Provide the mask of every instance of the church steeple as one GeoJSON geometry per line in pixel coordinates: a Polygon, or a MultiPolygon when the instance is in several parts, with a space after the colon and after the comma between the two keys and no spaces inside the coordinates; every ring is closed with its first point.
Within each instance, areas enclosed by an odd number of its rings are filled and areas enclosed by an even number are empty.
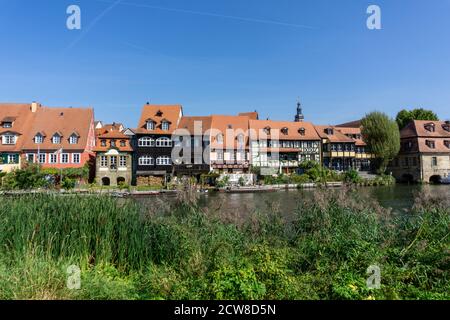
{"type": "Polygon", "coordinates": [[[302,122],[304,120],[304,116],[302,112],[302,109],[300,101],[298,99],[297,106],[297,112],[295,118],[295,122],[302,122]]]}

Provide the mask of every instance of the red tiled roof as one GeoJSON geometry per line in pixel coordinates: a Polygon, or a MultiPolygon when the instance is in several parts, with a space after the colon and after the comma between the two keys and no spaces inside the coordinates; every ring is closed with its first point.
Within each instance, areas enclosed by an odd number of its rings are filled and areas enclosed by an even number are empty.
{"type": "Polygon", "coordinates": [[[4,103],[0,103],[0,119],[5,122],[13,121],[12,128],[6,128],[0,127],[0,135],[5,133],[10,132],[18,134],[17,140],[15,145],[4,145],[0,143],[0,152],[20,152],[23,144],[26,138],[26,134],[30,127],[35,115],[31,110],[31,104],[4,103]]]}
{"type": "Polygon", "coordinates": [[[53,150],[62,148],[66,150],[84,150],[87,148],[90,131],[93,125],[94,113],[92,108],[59,108],[39,107],[35,113],[34,118],[31,124],[27,129],[27,133],[22,146],[24,150],[46,149],[53,150]],[[37,133],[45,133],[44,142],[40,144],[35,144],[34,139],[37,133]],[[56,133],[62,134],[61,144],[53,144],[51,138],[56,133]],[[78,143],[74,144],[69,144],[69,137],[74,133],[79,135],[78,143]]]}
{"type": "Polygon", "coordinates": [[[260,136],[266,139],[289,140],[320,140],[320,138],[311,122],[292,122],[282,121],[260,120],[250,120],[249,122],[251,138],[256,139],[260,138],[260,136]],[[266,134],[264,131],[265,128],[270,128],[270,134],[266,134]],[[300,129],[304,129],[304,135],[300,134],[300,129]],[[283,129],[287,129],[287,134],[283,133],[283,129]]]}
{"type": "Polygon", "coordinates": [[[323,139],[327,139],[332,143],[345,143],[354,142],[352,138],[347,137],[347,136],[338,130],[341,128],[337,128],[333,126],[330,126],[316,125],[315,128],[319,136],[323,139]],[[328,134],[324,131],[329,128],[333,129],[333,134],[328,134]]]}
{"type": "Polygon", "coordinates": [[[167,134],[171,134],[178,126],[180,120],[182,116],[182,105],[144,105],[142,109],[141,115],[136,132],[137,133],[167,134]],[[146,130],[146,122],[150,119],[155,122],[155,130],[146,130]],[[164,120],[168,120],[171,124],[168,131],[162,130],[161,125],[164,120]]]}

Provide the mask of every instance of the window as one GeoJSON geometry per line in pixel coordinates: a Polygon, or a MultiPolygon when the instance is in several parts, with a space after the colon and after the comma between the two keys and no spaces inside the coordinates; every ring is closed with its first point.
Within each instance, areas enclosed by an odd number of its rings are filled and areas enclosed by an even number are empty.
{"type": "Polygon", "coordinates": [[[57,154],[53,153],[54,154],[49,154],[49,163],[53,164],[57,163],[57,154]]]}
{"type": "Polygon", "coordinates": [[[218,134],[216,137],[217,142],[218,144],[222,144],[223,142],[223,136],[222,134],[218,134]]]}
{"type": "Polygon", "coordinates": [[[432,166],[434,167],[438,165],[437,161],[437,157],[432,157],[432,166]]]}
{"type": "Polygon", "coordinates": [[[163,130],[167,131],[169,130],[169,126],[170,126],[169,122],[165,121],[163,121],[161,125],[162,129],[163,130]]]}
{"type": "Polygon", "coordinates": [[[434,123],[428,123],[430,124],[425,124],[424,127],[427,131],[431,132],[435,132],[435,127],[434,123]]]}
{"type": "Polygon", "coordinates": [[[17,160],[19,160],[19,156],[16,154],[8,154],[7,159],[8,164],[16,164],[20,161],[17,160]]]}
{"type": "Polygon", "coordinates": [[[148,165],[154,165],[154,159],[150,156],[141,156],[139,159],[139,165],[145,166],[148,165]]]}
{"type": "Polygon", "coordinates": [[[4,127],[2,128],[12,128],[12,122],[3,122],[2,126],[4,127]]]}
{"type": "Polygon", "coordinates": [[[168,156],[160,156],[162,157],[158,157],[156,161],[157,165],[170,165],[171,163],[170,157],[168,156]]]}
{"type": "Polygon", "coordinates": [[[223,161],[224,157],[223,150],[216,150],[217,158],[217,160],[222,161],[223,161]]]}
{"type": "Polygon", "coordinates": [[[100,167],[107,167],[108,165],[108,160],[107,156],[101,156],[100,161],[100,167]]]}
{"type": "Polygon", "coordinates": [[[303,128],[301,128],[297,131],[301,134],[300,135],[304,136],[305,134],[305,130],[306,132],[305,128],[301,127],[303,128]]]}
{"type": "Polygon", "coordinates": [[[271,128],[269,127],[265,127],[264,130],[265,134],[269,135],[270,134],[271,128]]]}
{"type": "Polygon", "coordinates": [[[46,162],[46,155],[45,153],[41,153],[39,154],[38,155],[38,162],[42,164],[46,162]]]}
{"type": "Polygon", "coordinates": [[[7,135],[3,135],[3,144],[12,145],[16,143],[16,136],[11,134],[5,134],[7,135]]]}
{"type": "Polygon", "coordinates": [[[34,139],[35,144],[39,144],[44,142],[43,141],[44,137],[40,134],[37,134],[34,139]]]}
{"type": "Polygon", "coordinates": [[[285,135],[289,134],[288,133],[288,129],[289,128],[285,127],[281,129],[281,132],[285,135]]]}
{"type": "Polygon", "coordinates": [[[110,139],[110,146],[112,147],[116,147],[116,142],[113,138],[111,141],[110,139]]]}
{"type": "Polygon", "coordinates": [[[228,152],[229,154],[229,160],[231,161],[235,161],[236,158],[235,153],[234,151],[230,151],[228,152]]]}
{"type": "Polygon", "coordinates": [[[444,145],[448,148],[450,148],[450,140],[444,140],[444,145]]]}
{"type": "Polygon", "coordinates": [[[52,143],[55,144],[60,144],[61,142],[61,136],[57,134],[55,134],[52,138],[52,143]]]}
{"type": "Polygon", "coordinates": [[[62,153],[61,156],[61,163],[65,164],[69,163],[69,155],[66,153],[62,153]]]}
{"type": "Polygon", "coordinates": [[[429,148],[434,149],[435,147],[435,141],[433,140],[426,140],[426,144],[429,148]]]}
{"type": "Polygon", "coordinates": [[[126,145],[126,141],[125,140],[121,140],[120,142],[120,146],[123,147],[127,146],[126,145]]]}
{"type": "Polygon", "coordinates": [[[154,139],[153,139],[149,137],[143,137],[138,140],[138,145],[142,147],[149,147],[154,146],[154,139]]]}
{"type": "Polygon", "coordinates": [[[155,122],[153,121],[147,121],[146,124],[146,129],[149,130],[154,130],[155,128],[155,122]]]}
{"type": "Polygon", "coordinates": [[[26,158],[27,162],[32,163],[34,163],[35,155],[33,154],[27,154],[26,158]]]}
{"type": "Polygon", "coordinates": [[[120,156],[119,157],[119,167],[126,167],[127,165],[127,156],[122,156],[124,155],[120,156]]]}
{"type": "Polygon", "coordinates": [[[77,144],[78,142],[78,137],[75,135],[71,135],[69,138],[69,143],[72,144],[77,144]]]}
{"type": "Polygon", "coordinates": [[[81,157],[79,153],[73,153],[72,156],[72,163],[77,164],[81,163],[80,162],[80,159],[81,157]]]}
{"type": "Polygon", "coordinates": [[[117,156],[110,156],[110,169],[117,169],[117,156]]]}
{"type": "Polygon", "coordinates": [[[406,157],[404,159],[404,166],[407,167],[409,166],[409,159],[410,158],[406,157]]]}
{"type": "Polygon", "coordinates": [[[172,146],[172,142],[169,138],[165,137],[161,138],[158,138],[156,141],[156,146],[159,147],[170,147],[172,146]]]}
{"type": "Polygon", "coordinates": [[[102,147],[106,147],[106,140],[102,139],[104,140],[101,140],[101,145],[102,147]]]}

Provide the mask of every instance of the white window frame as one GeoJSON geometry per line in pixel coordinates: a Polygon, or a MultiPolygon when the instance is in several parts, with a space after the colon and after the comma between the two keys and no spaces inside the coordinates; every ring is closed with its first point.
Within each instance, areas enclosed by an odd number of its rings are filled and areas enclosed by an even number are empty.
{"type": "Polygon", "coordinates": [[[3,128],[12,128],[12,122],[4,122],[2,125],[3,128]]]}
{"type": "Polygon", "coordinates": [[[10,164],[15,164],[16,155],[14,154],[8,154],[7,157],[7,163],[10,164]]]}
{"type": "Polygon", "coordinates": [[[104,168],[108,167],[108,157],[104,155],[102,155],[100,159],[100,167],[104,168]]]}
{"type": "Polygon", "coordinates": [[[127,166],[127,156],[123,155],[120,155],[119,158],[119,167],[123,168],[127,166]]]}
{"type": "Polygon", "coordinates": [[[78,142],[78,137],[75,135],[71,135],[69,138],[69,144],[77,144],[78,142]]]}
{"type": "Polygon", "coordinates": [[[156,140],[156,146],[159,147],[172,147],[172,140],[170,138],[166,137],[161,137],[156,140]]]}
{"type": "Polygon", "coordinates": [[[44,153],[39,153],[38,156],[38,163],[41,164],[45,164],[47,159],[46,154],[44,153]],[[43,157],[43,161],[40,160],[42,160],[41,157],[43,157]]]}
{"type": "Polygon", "coordinates": [[[81,162],[81,154],[79,153],[72,153],[72,158],[71,156],[72,160],[71,158],[73,164],[80,164],[81,162]],[[75,157],[78,156],[78,160],[79,161],[75,162],[75,157]]]}
{"type": "Polygon", "coordinates": [[[32,153],[28,153],[26,156],[26,158],[27,162],[31,162],[29,160],[30,156],[32,156],[32,160],[31,163],[34,163],[36,158],[36,155],[32,153]]]}
{"type": "Polygon", "coordinates": [[[43,143],[44,139],[44,138],[41,134],[37,134],[34,138],[34,142],[35,144],[39,144],[43,143]]]}
{"type": "Polygon", "coordinates": [[[10,134],[4,134],[2,137],[2,143],[5,145],[12,145],[16,144],[16,135],[10,134]]]}
{"type": "Polygon", "coordinates": [[[170,166],[172,164],[171,161],[170,157],[168,156],[161,156],[156,159],[156,164],[162,166],[170,166]]]}
{"type": "Polygon", "coordinates": [[[68,164],[69,162],[69,154],[67,153],[61,153],[60,158],[60,163],[63,164],[68,164]],[[66,156],[66,161],[64,161],[64,159],[66,156]]]}
{"type": "Polygon", "coordinates": [[[155,122],[151,120],[149,121],[147,121],[146,124],[146,129],[150,131],[155,130],[155,122]]]}
{"type": "Polygon", "coordinates": [[[167,121],[163,121],[161,124],[161,126],[162,130],[167,131],[168,131],[170,127],[170,123],[167,121]]]}
{"type": "Polygon", "coordinates": [[[62,137],[57,134],[55,134],[52,138],[52,143],[55,144],[61,144],[61,139],[62,137]]]}
{"type": "Polygon", "coordinates": [[[155,146],[155,140],[153,138],[149,137],[143,137],[138,140],[138,146],[141,147],[151,147],[155,146]]]}
{"type": "Polygon", "coordinates": [[[58,159],[57,155],[56,153],[53,153],[49,154],[48,162],[51,164],[56,164],[58,159]]]}
{"type": "Polygon", "coordinates": [[[146,155],[139,157],[138,161],[139,165],[143,166],[147,166],[154,165],[154,158],[150,156],[146,155]]]}

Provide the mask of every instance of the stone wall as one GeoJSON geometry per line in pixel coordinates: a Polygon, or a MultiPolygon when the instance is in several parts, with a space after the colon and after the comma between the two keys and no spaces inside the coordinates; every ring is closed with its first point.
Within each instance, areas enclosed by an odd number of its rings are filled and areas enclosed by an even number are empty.
{"type": "Polygon", "coordinates": [[[154,186],[158,185],[163,186],[164,182],[164,177],[158,176],[137,176],[136,178],[136,182],[137,186],[147,186],[151,185],[154,186]]]}
{"type": "Polygon", "coordinates": [[[445,154],[441,154],[423,155],[421,157],[422,166],[423,170],[423,174],[422,178],[424,182],[430,182],[430,178],[433,176],[439,176],[442,178],[446,177],[450,175],[450,153],[445,154]],[[437,165],[433,167],[433,157],[435,157],[437,161],[437,165]]]}

